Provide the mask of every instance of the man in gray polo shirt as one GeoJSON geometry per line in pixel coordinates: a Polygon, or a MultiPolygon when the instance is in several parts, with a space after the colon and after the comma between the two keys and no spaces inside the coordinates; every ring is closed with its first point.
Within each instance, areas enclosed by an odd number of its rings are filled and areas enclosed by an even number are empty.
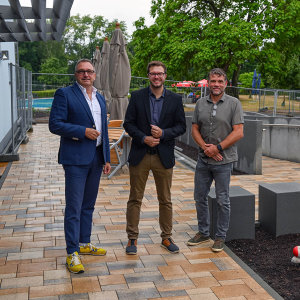
{"type": "Polygon", "coordinates": [[[198,100],[195,109],[192,121],[192,137],[199,146],[199,154],[195,174],[195,183],[194,196],[197,213],[198,225],[198,232],[194,237],[189,240],[187,244],[191,246],[200,244],[209,240],[209,228],[210,224],[208,202],[207,198],[213,179],[215,182],[217,205],[217,227],[214,244],[211,251],[218,252],[223,250],[226,234],[229,226],[230,214],[229,184],[234,161],[238,160],[236,142],[243,137],[243,125],[244,121],[242,107],[238,99],[225,94],[225,89],[227,85],[227,78],[226,73],[221,69],[217,68],[210,71],[209,75],[208,84],[210,91],[209,95],[198,100]]]}

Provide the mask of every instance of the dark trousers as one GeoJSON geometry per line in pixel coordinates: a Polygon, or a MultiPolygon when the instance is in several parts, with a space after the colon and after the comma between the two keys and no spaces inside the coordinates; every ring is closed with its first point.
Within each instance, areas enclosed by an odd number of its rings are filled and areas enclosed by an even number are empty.
{"type": "Polygon", "coordinates": [[[98,192],[99,184],[104,162],[103,157],[103,151],[101,146],[96,149],[94,158],[89,165],[64,165],[65,175],[65,198],[66,202],[64,223],[65,236],[67,249],[67,253],[70,254],[76,251],[79,251],[79,243],[89,243],[92,229],[92,217],[98,192]]]}
{"type": "Polygon", "coordinates": [[[130,176],[130,193],[127,205],[127,214],[126,212],[127,225],[126,229],[129,239],[137,239],[139,233],[138,226],[140,218],[140,212],[146,184],[150,170],[152,171],[156,185],[158,202],[159,202],[159,222],[161,230],[161,236],[163,240],[170,237],[172,233],[172,213],[171,190],[173,168],[167,169],[163,166],[158,155],[154,155],[146,154],[141,162],[136,166],[129,166],[130,176]]]}

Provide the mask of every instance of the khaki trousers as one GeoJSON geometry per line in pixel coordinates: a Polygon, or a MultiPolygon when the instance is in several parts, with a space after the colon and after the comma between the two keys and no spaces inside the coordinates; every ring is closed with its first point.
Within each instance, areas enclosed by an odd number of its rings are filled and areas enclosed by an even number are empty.
{"type": "Polygon", "coordinates": [[[173,168],[167,169],[163,166],[158,155],[156,154],[152,155],[146,154],[140,163],[136,166],[129,166],[130,180],[130,193],[127,205],[127,214],[126,212],[127,224],[126,229],[129,239],[137,239],[139,232],[138,225],[139,225],[141,205],[150,169],[153,174],[156,186],[157,196],[159,203],[159,222],[161,230],[161,235],[162,239],[169,238],[172,234],[172,212],[171,191],[173,168]]]}

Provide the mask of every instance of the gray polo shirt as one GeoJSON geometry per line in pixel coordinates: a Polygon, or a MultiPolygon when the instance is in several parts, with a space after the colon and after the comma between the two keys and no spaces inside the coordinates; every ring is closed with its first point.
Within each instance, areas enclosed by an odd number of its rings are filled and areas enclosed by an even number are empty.
{"type": "MultiPolygon", "coordinates": [[[[239,100],[224,93],[222,97],[217,104],[213,103],[209,95],[198,100],[195,109],[192,121],[193,124],[198,124],[201,136],[207,144],[217,144],[223,141],[232,131],[233,125],[242,124],[244,123],[243,112],[241,104],[239,100]]],[[[220,164],[224,164],[237,161],[238,157],[236,144],[224,150],[222,154],[223,156],[223,160],[219,162],[205,155],[203,150],[199,147],[199,152],[200,156],[204,162],[217,165],[220,164]]]]}

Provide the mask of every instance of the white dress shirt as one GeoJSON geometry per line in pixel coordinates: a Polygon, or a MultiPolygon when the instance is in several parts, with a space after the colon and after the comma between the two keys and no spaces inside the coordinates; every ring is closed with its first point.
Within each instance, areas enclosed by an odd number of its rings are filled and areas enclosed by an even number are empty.
{"type": "Polygon", "coordinates": [[[86,89],[77,82],[77,83],[85,98],[88,104],[90,109],[95,123],[96,129],[96,130],[100,132],[100,135],[98,136],[96,146],[99,146],[101,143],[101,135],[102,137],[101,130],[101,109],[100,105],[96,96],[97,89],[95,87],[91,87],[93,88],[92,95],[92,99],[90,99],[86,91],[86,89]]]}

